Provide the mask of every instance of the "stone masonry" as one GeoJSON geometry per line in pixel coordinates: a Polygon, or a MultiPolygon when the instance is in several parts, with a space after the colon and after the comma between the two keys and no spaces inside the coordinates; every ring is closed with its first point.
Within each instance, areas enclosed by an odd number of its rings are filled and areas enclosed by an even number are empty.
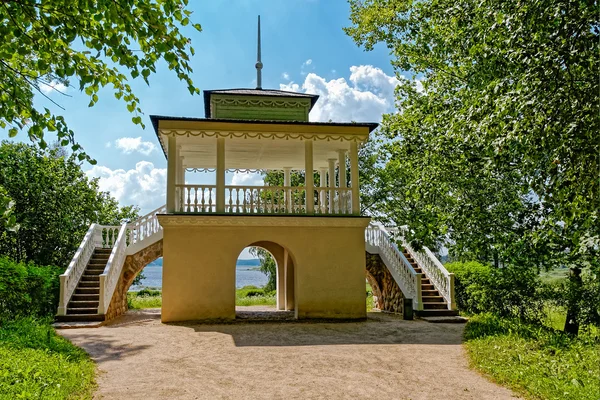
{"type": "Polygon", "coordinates": [[[137,274],[147,265],[151,262],[162,256],[163,245],[163,241],[160,240],[155,243],[132,255],[127,256],[118,282],[109,307],[108,311],[105,316],[106,321],[111,320],[118,316],[123,314],[128,310],[127,301],[127,292],[137,274]]]}
{"type": "Polygon", "coordinates": [[[381,259],[379,255],[366,252],[366,272],[367,280],[372,287],[373,293],[374,307],[382,311],[396,313],[402,315],[404,298],[403,294],[389,271],[381,259]]]}

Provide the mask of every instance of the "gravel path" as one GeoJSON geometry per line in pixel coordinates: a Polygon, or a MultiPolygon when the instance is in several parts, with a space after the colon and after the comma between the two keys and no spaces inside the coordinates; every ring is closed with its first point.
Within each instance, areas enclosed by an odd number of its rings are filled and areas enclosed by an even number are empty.
{"type": "MultiPolygon", "coordinates": [[[[367,322],[337,323],[276,321],[260,323],[245,320],[229,324],[160,324],[160,310],[143,310],[129,313],[100,328],[61,330],[60,334],[87,350],[99,365],[97,399],[368,399],[508,399],[515,398],[510,391],[492,383],[469,368],[461,341],[464,324],[435,324],[418,321],[404,321],[394,316],[380,313],[370,313],[367,322]]],[[[240,307],[248,312],[261,314],[262,308],[240,307]]]]}

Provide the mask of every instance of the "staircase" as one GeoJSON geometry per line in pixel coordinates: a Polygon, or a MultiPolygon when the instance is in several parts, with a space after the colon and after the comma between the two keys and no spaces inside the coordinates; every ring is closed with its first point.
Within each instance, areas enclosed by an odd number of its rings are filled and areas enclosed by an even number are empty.
{"type": "Polygon", "coordinates": [[[158,222],[157,215],[167,212],[164,205],[148,214],[131,223],[118,226],[104,226],[96,224],[92,224],[64,274],[60,275],[60,294],[59,305],[56,320],[60,322],[105,321],[105,316],[109,309],[112,297],[119,281],[126,257],[135,253],[153,244],[162,239],[162,229],[158,222]]]}
{"type": "Polygon", "coordinates": [[[405,298],[412,299],[413,310],[416,315],[424,317],[442,317],[459,315],[455,305],[454,288],[454,275],[448,272],[434,254],[427,248],[417,251],[404,241],[402,231],[396,228],[385,228],[382,224],[373,223],[365,230],[365,242],[367,253],[378,254],[397,284],[405,298]],[[399,242],[402,249],[399,248],[399,242]]]}
{"type": "Polygon", "coordinates": [[[111,253],[112,249],[96,248],[85,269],[68,303],[66,315],[57,316],[57,321],[104,321],[104,315],[99,315],[98,310],[100,290],[100,275],[103,273],[111,253]]]}
{"type": "Polygon", "coordinates": [[[415,271],[421,275],[421,296],[423,309],[416,311],[417,315],[422,316],[454,316],[458,315],[458,311],[449,309],[447,302],[435,287],[434,285],[408,251],[404,249],[403,253],[407,260],[413,267],[415,271]]]}

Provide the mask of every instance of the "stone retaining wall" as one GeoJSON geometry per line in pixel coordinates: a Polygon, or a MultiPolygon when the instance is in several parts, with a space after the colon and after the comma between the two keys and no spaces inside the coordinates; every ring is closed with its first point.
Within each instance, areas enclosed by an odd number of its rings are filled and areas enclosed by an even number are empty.
{"type": "Polygon", "coordinates": [[[105,316],[106,321],[112,320],[118,316],[123,314],[128,310],[127,301],[127,292],[137,274],[147,265],[151,262],[162,256],[163,246],[163,241],[160,240],[155,243],[132,255],[126,257],[126,258],[120,278],[110,303],[108,311],[105,316]]]}
{"type": "Polygon", "coordinates": [[[366,251],[366,263],[367,279],[373,290],[374,307],[382,311],[403,315],[404,307],[404,296],[388,269],[383,262],[378,254],[371,254],[366,251]]]}

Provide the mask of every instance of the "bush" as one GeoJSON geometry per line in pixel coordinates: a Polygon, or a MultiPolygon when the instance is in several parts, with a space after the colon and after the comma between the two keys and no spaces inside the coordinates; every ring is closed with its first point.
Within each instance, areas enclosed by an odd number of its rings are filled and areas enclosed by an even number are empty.
{"type": "Polygon", "coordinates": [[[157,290],[146,288],[143,289],[136,292],[131,292],[134,293],[138,297],[154,297],[161,296],[162,294],[161,290],[157,290]]]}
{"type": "Polygon", "coordinates": [[[25,316],[43,317],[52,315],[56,312],[60,290],[59,276],[64,270],[54,266],[39,266],[32,263],[17,263],[5,257],[0,257],[0,320],[9,320],[25,316]]]}
{"type": "Polygon", "coordinates": [[[516,317],[522,320],[539,321],[543,318],[543,300],[540,293],[541,283],[537,271],[533,269],[513,266],[505,266],[501,268],[496,268],[476,262],[456,262],[446,264],[446,268],[455,275],[455,292],[458,309],[469,314],[475,314],[485,312],[490,312],[502,317],[516,317]]]}

